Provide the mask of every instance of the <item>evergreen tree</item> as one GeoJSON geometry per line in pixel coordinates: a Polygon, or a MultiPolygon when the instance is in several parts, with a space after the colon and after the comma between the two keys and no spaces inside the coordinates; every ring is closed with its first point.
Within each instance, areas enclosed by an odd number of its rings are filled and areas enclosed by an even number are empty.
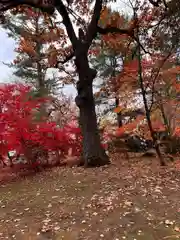
{"type": "MultiPolygon", "coordinates": [[[[102,114],[104,115],[116,108],[117,118],[117,123],[120,128],[122,125],[122,110],[120,102],[123,98],[123,91],[119,91],[122,85],[123,85],[118,77],[123,69],[124,62],[127,62],[132,59],[132,57],[135,46],[131,39],[126,35],[124,37],[115,35],[103,36],[98,35],[95,40],[92,46],[91,51],[91,63],[95,69],[98,69],[98,79],[96,82],[95,88],[97,89],[95,96],[97,106],[98,105],[106,105],[105,109],[102,114]]],[[[122,27],[126,28],[131,23],[130,19],[126,16],[121,16],[118,12],[108,9],[107,17],[114,19],[115,23],[119,19],[122,27]]],[[[104,20],[101,24],[105,24],[104,20]]]]}
{"type": "Polygon", "coordinates": [[[14,9],[9,12],[5,13],[5,20],[3,24],[3,28],[7,30],[8,36],[12,38],[16,41],[17,47],[15,50],[16,54],[16,59],[11,63],[5,64],[14,69],[13,73],[21,80],[33,85],[38,92],[38,95],[43,96],[47,95],[48,93],[57,88],[57,82],[54,77],[53,79],[47,79],[47,69],[56,65],[57,58],[56,57],[56,49],[55,45],[60,37],[63,30],[57,27],[54,22],[52,26],[51,18],[57,19],[55,14],[50,18],[47,14],[41,12],[40,10],[28,7],[19,7],[18,9],[14,9]]]}

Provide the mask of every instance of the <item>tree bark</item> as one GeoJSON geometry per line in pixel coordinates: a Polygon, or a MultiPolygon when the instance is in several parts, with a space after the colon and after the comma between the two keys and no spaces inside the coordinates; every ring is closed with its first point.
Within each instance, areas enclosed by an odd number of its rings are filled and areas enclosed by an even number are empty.
{"type": "Polygon", "coordinates": [[[162,102],[160,102],[159,107],[160,105],[160,110],[162,114],[163,119],[166,130],[166,137],[168,138],[172,136],[171,133],[171,127],[165,113],[164,107],[162,102]]]}
{"type": "Polygon", "coordinates": [[[96,75],[96,71],[90,68],[88,61],[86,49],[83,52],[83,48],[81,44],[81,47],[77,47],[78,51],[76,53],[75,63],[79,77],[79,80],[77,84],[77,88],[78,94],[75,100],[78,107],[80,111],[80,124],[82,132],[83,140],[83,153],[84,163],[85,167],[96,167],[105,165],[110,164],[109,159],[105,152],[105,151],[101,145],[100,138],[97,125],[97,121],[95,109],[95,104],[93,95],[93,91],[92,84],[94,79],[96,75]]]}
{"type": "MultiPolygon", "coordinates": [[[[122,119],[122,114],[123,113],[119,112],[117,114],[117,119],[118,127],[122,127],[123,126],[122,119]]],[[[119,105],[119,99],[116,95],[115,100],[115,104],[117,108],[119,105]]]]}
{"type": "MultiPolygon", "coordinates": [[[[161,153],[160,148],[158,143],[157,138],[153,129],[151,120],[150,115],[149,109],[147,107],[147,102],[145,99],[144,102],[146,113],[146,117],[148,125],[150,131],[154,146],[155,149],[160,162],[161,166],[165,166],[166,164],[161,153]]],[[[143,98],[144,100],[144,97],[143,98]]],[[[146,100],[146,97],[145,98],[146,100]]]]}
{"type": "MultiPolygon", "coordinates": [[[[141,53],[141,46],[139,36],[139,28],[137,28],[136,33],[137,42],[138,46],[137,50],[138,56],[138,71],[139,83],[143,100],[145,111],[147,121],[148,125],[152,140],[153,140],[154,147],[156,151],[156,153],[159,159],[161,166],[165,166],[166,164],[161,153],[160,148],[158,143],[157,138],[153,129],[151,118],[151,114],[150,109],[148,106],[147,96],[146,95],[146,91],[144,87],[144,83],[142,74],[142,70],[141,53]]],[[[136,13],[134,13],[135,15],[135,19],[136,17],[136,13]]]]}
{"type": "Polygon", "coordinates": [[[96,0],[93,15],[90,23],[87,28],[86,35],[83,31],[83,29],[79,29],[78,39],[75,33],[71,20],[69,16],[66,8],[62,1],[58,1],[58,3],[56,7],[61,15],[73,48],[75,60],[76,69],[79,77],[79,81],[77,83],[77,90],[78,94],[75,100],[78,107],[80,111],[80,123],[82,132],[83,140],[83,154],[84,162],[86,167],[93,167],[105,165],[110,163],[109,159],[101,145],[101,143],[97,125],[97,121],[95,109],[95,104],[93,94],[92,84],[94,79],[96,75],[96,71],[90,68],[88,60],[88,50],[90,46],[98,31],[97,27],[99,18],[102,7],[102,0],[96,0]]]}
{"type": "MultiPolygon", "coordinates": [[[[40,97],[45,97],[47,93],[46,91],[45,80],[45,74],[43,73],[43,69],[41,65],[41,44],[37,39],[35,49],[37,56],[37,62],[36,60],[37,68],[37,85],[40,97]]],[[[46,104],[44,103],[42,103],[40,109],[40,116],[43,117],[47,117],[46,104]]],[[[36,17],[35,27],[36,27],[36,34],[38,37],[39,33],[39,20],[41,15],[40,11],[39,13],[36,17]]]]}
{"type": "MultiPolygon", "coordinates": [[[[115,55],[115,53],[113,57],[111,60],[111,66],[113,69],[111,76],[112,77],[114,78],[116,75],[116,71],[117,63],[115,55]]],[[[123,113],[119,112],[117,114],[117,121],[118,127],[122,127],[123,123],[122,122],[122,114],[123,113]]],[[[115,106],[118,107],[119,105],[119,97],[117,96],[115,96],[115,106]]]]}

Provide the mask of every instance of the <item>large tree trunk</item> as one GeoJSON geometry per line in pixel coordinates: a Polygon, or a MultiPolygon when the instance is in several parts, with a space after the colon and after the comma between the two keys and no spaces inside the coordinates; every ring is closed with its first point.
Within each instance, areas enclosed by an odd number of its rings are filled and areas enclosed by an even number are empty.
{"type": "Polygon", "coordinates": [[[95,104],[93,94],[92,84],[94,79],[96,75],[96,71],[90,68],[89,65],[86,51],[83,52],[82,47],[80,52],[76,54],[75,64],[76,66],[79,77],[79,80],[77,84],[77,88],[78,94],[76,98],[76,103],[79,108],[80,112],[80,124],[82,132],[83,140],[83,151],[84,163],[86,167],[93,167],[105,165],[110,163],[109,159],[101,145],[100,138],[97,125],[97,121],[95,109],[95,104]]]}

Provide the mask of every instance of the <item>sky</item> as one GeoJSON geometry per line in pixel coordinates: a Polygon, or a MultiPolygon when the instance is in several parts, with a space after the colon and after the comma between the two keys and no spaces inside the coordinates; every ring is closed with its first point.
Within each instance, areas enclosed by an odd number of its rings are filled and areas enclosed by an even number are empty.
{"type": "Polygon", "coordinates": [[[15,57],[14,49],[15,47],[15,43],[12,39],[8,38],[8,37],[5,31],[1,27],[0,29],[0,82],[3,82],[10,81],[10,80],[12,77],[12,71],[8,67],[3,64],[3,62],[8,63],[12,62],[12,61],[15,57]]]}
{"type": "MultiPolygon", "coordinates": [[[[12,69],[5,65],[3,64],[6,63],[11,63],[15,58],[15,54],[14,50],[16,46],[14,40],[8,37],[6,31],[0,27],[0,82],[3,83],[7,83],[12,81],[16,79],[13,75],[12,73],[12,69]]],[[[64,92],[68,94],[69,95],[75,95],[76,93],[75,88],[72,86],[67,86],[66,88],[65,86],[64,92]]]]}
{"type": "MultiPolygon", "coordinates": [[[[12,69],[9,68],[3,64],[3,62],[8,63],[12,62],[15,57],[15,53],[14,51],[15,47],[15,43],[14,40],[8,37],[6,31],[0,27],[0,82],[10,82],[14,80],[15,78],[12,74],[12,69]]],[[[121,0],[117,2],[119,3],[113,4],[110,5],[114,8],[114,9],[123,11],[124,12],[128,12],[130,11],[127,5],[124,2],[127,0],[121,0]]],[[[76,93],[74,87],[69,86],[65,88],[65,93],[70,94],[71,96],[71,94],[75,95],[76,93]]]]}

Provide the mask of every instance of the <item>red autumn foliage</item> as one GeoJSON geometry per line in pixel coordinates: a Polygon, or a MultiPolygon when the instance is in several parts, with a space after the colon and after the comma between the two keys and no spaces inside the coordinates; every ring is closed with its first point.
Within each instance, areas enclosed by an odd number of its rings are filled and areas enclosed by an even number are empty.
{"type": "Polygon", "coordinates": [[[11,164],[15,163],[18,159],[18,155],[23,156],[27,162],[29,164],[36,168],[36,167],[45,163],[51,164],[53,162],[49,162],[49,154],[53,152],[56,156],[56,160],[60,161],[64,156],[68,155],[69,149],[71,149],[71,154],[78,157],[81,153],[81,139],[80,129],[74,124],[67,125],[63,128],[58,127],[55,122],[46,122],[36,120],[36,115],[42,103],[46,102],[50,104],[50,99],[45,99],[35,98],[30,94],[31,88],[28,86],[21,84],[0,85],[0,104],[1,108],[0,117],[0,154],[2,163],[6,161],[9,151],[15,151],[16,155],[13,159],[9,157],[11,164]]]}

